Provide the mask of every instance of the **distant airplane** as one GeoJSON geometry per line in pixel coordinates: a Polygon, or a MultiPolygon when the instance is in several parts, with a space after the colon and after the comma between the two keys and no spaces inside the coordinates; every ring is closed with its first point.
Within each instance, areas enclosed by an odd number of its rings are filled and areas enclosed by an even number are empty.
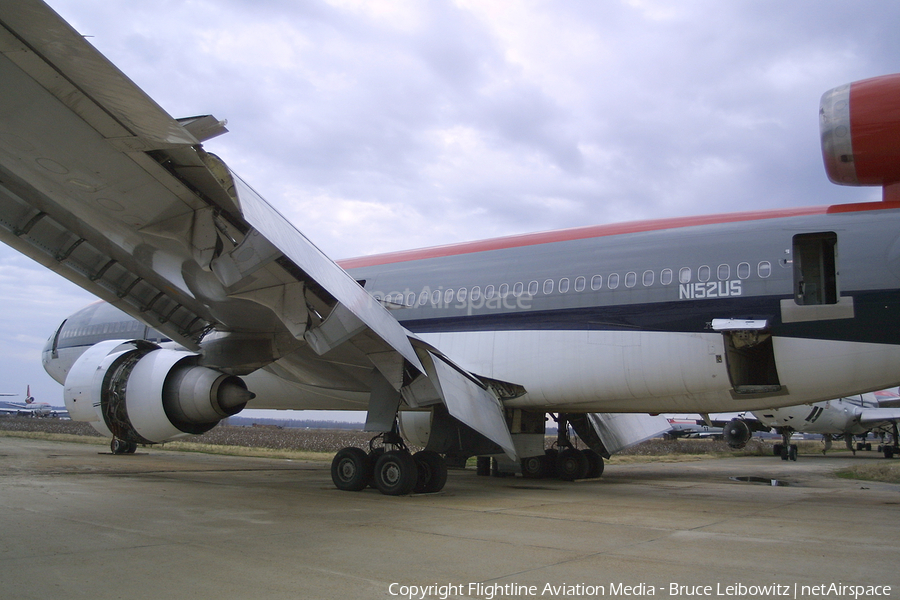
{"type": "MultiPolygon", "coordinates": [[[[26,389],[26,395],[23,403],[4,401],[0,400],[0,414],[14,414],[18,416],[47,417],[68,417],[68,411],[60,407],[54,407],[45,402],[36,402],[30,391],[30,384],[26,389]]],[[[0,393],[0,396],[15,396],[18,394],[4,393],[0,393]]]]}
{"type": "Polygon", "coordinates": [[[881,433],[882,439],[889,433],[891,442],[881,444],[880,448],[886,459],[900,454],[898,443],[898,422],[900,418],[900,398],[889,393],[882,392],[877,394],[869,393],[798,406],[753,411],[750,416],[738,417],[724,424],[725,439],[732,448],[744,447],[754,431],[766,431],[773,429],[782,436],[782,443],[775,445],[774,452],[786,460],[797,460],[797,447],[789,442],[793,433],[812,433],[825,435],[825,450],[830,449],[832,437],[843,437],[849,450],[871,449],[872,444],[853,446],[854,436],[860,436],[872,432],[881,433]]]}
{"type": "MultiPolygon", "coordinates": [[[[558,468],[584,473],[596,457],[573,447],[570,427],[601,457],[618,427],[590,415],[623,413],[734,412],[795,405],[900,385],[900,102],[900,74],[843,85],[823,95],[819,113],[826,172],[837,184],[882,186],[885,201],[585,227],[333,261],[201,144],[227,131],[223,122],[209,115],[175,120],[50,9],[38,0],[0,0],[0,240],[112,304],[129,316],[93,304],[59,325],[42,354],[46,370],[62,384],[68,412],[111,438],[114,452],[206,431],[243,408],[367,410],[366,430],[380,435],[379,452],[343,448],[332,463],[332,481],[342,490],[363,490],[370,482],[387,495],[440,490],[446,479],[447,459],[503,455],[523,465],[542,462],[546,414],[560,420],[558,468]],[[399,433],[418,431],[426,449],[413,457],[399,433]]],[[[619,419],[631,439],[642,429],[629,414],[619,419]]]]}
{"type": "Polygon", "coordinates": [[[670,428],[665,434],[668,439],[689,438],[701,438],[724,439],[723,426],[711,424],[707,424],[703,419],[699,419],[687,417],[671,417],[666,419],[670,428]]]}

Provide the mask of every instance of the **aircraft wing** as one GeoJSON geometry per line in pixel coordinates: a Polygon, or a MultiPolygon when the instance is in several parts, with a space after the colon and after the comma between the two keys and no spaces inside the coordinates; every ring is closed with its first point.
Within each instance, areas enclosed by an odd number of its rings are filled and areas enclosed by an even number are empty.
{"type": "Polygon", "coordinates": [[[202,350],[204,364],[243,375],[291,354],[317,364],[328,363],[325,388],[374,390],[372,400],[388,408],[400,395],[415,407],[443,401],[450,413],[515,455],[501,404],[493,388],[419,340],[396,321],[383,306],[215,156],[202,149],[201,142],[227,131],[224,123],[210,116],[175,120],[40,0],[0,0],[0,235],[1,240],[193,351],[202,350]]]}
{"type": "Polygon", "coordinates": [[[900,421],[900,408],[866,408],[860,414],[860,424],[871,425],[895,421],[900,421]]]}

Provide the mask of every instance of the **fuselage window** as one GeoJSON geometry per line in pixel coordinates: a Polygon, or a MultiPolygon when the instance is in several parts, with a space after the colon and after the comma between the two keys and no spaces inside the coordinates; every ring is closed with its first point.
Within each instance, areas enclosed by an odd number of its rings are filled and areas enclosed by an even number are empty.
{"type": "Polygon", "coordinates": [[[619,275],[615,273],[608,275],[607,285],[609,289],[616,289],[619,284],[619,275]]]}
{"type": "Polygon", "coordinates": [[[425,305],[428,301],[429,296],[429,292],[424,290],[420,293],[418,303],[419,306],[425,305]]]}
{"type": "Polygon", "coordinates": [[[706,282],[710,280],[711,274],[711,270],[709,266],[703,265],[698,268],[698,280],[702,282],[706,282]]]}
{"type": "Polygon", "coordinates": [[[481,290],[480,286],[474,286],[471,291],[471,299],[472,301],[476,301],[480,299],[481,295],[481,290]]]}
{"type": "Polygon", "coordinates": [[[720,281],[727,281],[730,277],[730,266],[727,264],[720,264],[717,268],[717,276],[720,281]]]}
{"type": "Polygon", "coordinates": [[[506,298],[509,294],[509,285],[505,283],[504,283],[499,286],[498,293],[500,298],[506,298]]]}
{"type": "Polygon", "coordinates": [[[627,288],[631,288],[635,286],[637,280],[637,276],[635,272],[627,272],[625,276],[625,285],[627,288]]]}
{"type": "Polygon", "coordinates": [[[451,288],[452,289],[447,289],[444,294],[444,304],[450,304],[453,300],[455,293],[453,289],[451,288]]]}
{"type": "Polygon", "coordinates": [[[751,270],[750,263],[743,262],[738,264],[737,270],[737,274],[738,278],[743,280],[749,278],[751,270]]]}
{"type": "Polygon", "coordinates": [[[600,290],[602,287],[602,276],[598,275],[594,275],[591,280],[591,289],[594,291],[600,290]]]}
{"type": "Polygon", "coordinates": [[[574,289],[576,292],[580,292],[584,291],[586,284],[586,277],[580,276],[576,278],[574,285],[574,289]]]}
{"type": "Polygon", "coordinates": [[[758,264],[758,274],[760,278],[767,278],[771,276],[772,270],[771,263],[768,261],[763,261],[758,264]]]}
{"type": "Polygon", "coordinates": [[[533,280],[528,283],[528,294],[533,297],[533,296],[537,295],[539,288],[539,283],[533,280]]]}
{"type": "Polygon", "coordinates": [[[548,279],[544,281],[543,286],[543,293],[546,294],[550,294],[553,292],[554,286],[554,282],[552,279],[548,279]]]}
{"type": "Polygon", "coordinates": [[[837,255],[837,235],[831,231],[825,233],[803,234],[794,236],[793,243],[794,293],[796,304],[803,305],[837,304],[838,300],[836,259],[837,255]]]}
{"type": "Polygon", "coordinates": [[[494,285],[490,285],[486,286],[484,290],[484,295],[485,299],[489,300],[493,298],[494,297],[495,289],[494,285]]]}
{"type": "Polygon", "coordinates": [[[564,278],[559,280],[558,289],[560,293],[567,293],[569,289],[570,282],[568,278],[564,278]]]}
{"type": "Polygon", "coordinates": [[[642,277],[642,284],[646,287],[652,286],[654,282],[655,276],[654,271],[648,270],[643,272],[642,277]]]}
{"type": "Polygon", "coordinates": [[[414,306],[416,299],[416,294],[413,292],[411,292],[407,294],[406,298],[406,302],[405,304],[410,307],[414,306]]]}
{"type": "Polygon", "coordinates": [[[467,288],[460,288],[457,292],[457,301],[461,303],[466,301],[467,295],[467,288]]]}
{"type": "Polygon", "coordinates": [[[440,303],[442,292],[441,290],[434,290],[431,297],[431,302],[436,305],[440,303]]]}
{"type": "Polygon", "coordinates": [[[522,282],[518,282],[514,285],[513,290],[513,294],[515,297],[519,297],[523,294],[524,290],[524,285],[522,282]]]}
{"type": "Polygon", "coordinates": [[[672,269],[666,268],[661,271],[660,276],[660,281],[662,285],[671,285],[673,278],[673,273],[672,269]]]}
{"type": "Polygon", "coordinates": [[[688,267],[684,267],[679,270],[679,283],[683,284],[690,283],[692,278],[692,270],[688,267]]]}

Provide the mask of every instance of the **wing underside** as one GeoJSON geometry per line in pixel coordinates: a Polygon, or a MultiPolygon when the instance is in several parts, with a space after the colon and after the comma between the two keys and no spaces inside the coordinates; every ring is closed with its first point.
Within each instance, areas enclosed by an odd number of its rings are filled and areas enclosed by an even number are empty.
{"type": "Polygon", "coordinates": [[[491,384],[463,370],[401,326],[384,307],[216,157],[202,149],[202,142],[225,131],[224,124],[209,116],[175,120],[44,4],[37,1],[1,0],[0,13],[0,239],[6,243],[188,348],[202,353],[205,364],[242,375],[294,354],[316,364],[317,386],[375,390],[371,400],[383,407],[401,401],[416,409],[441,401],[452,415],[514,454],[501,403],[491,384]]]}

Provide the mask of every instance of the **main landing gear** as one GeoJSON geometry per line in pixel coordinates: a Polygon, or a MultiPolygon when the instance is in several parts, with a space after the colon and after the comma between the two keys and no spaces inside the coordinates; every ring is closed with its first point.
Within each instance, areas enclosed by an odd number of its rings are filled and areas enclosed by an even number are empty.
{"type": "Polygon", "coordinates": [[[773,454],[776,456],[780,456],[782,460],[789,461],[797,461],[798,449],[797,445],[789,443],[793,432],[790,428],[782,428],[781,432],[782,438],[782,444],[774,444],[773,449],[773,454]]]}
{"type": "Polygon", "coordinates": [[[570,438],[568,421],[564,415],[560,415],[556,418],[558,425],[558,437],[555,448],[545,450],[545,454],[521,459],[521,470],[523,477],[532,479],[549,478],[554,477],[566,481],[572,481],[579,479],[597,478],[601,476],[604,469],[604,462],[602,456],[592,449],[577,449],[570,438]]]}
{"type": "Polygon", "coordinates": [[[442,490],[447,480],[447,464],[443,457],[433,451],[425,450],[411,454],[401,437],[396,431],[380,434],[371,440],[369,453],[359,448],[352,447],[344,448],[338,452],[333,460],[331,468],[332,480],[338,489],[346,491],[360,491],[370,486],[378,489],[382,494],[396,496],[414,493],[433,493],[442,490]],[[383,445],[375,448],[375,441],[380,439],[383,445]]]}
{"type": "Polygon", "coordinates": [[[885,458],[890,459],[900,455],[900,445],[898,445],[898,440],[900,440],[900,436],[898,436],[898,426],[896,422],[892,422],[891,440],[889,444],[882,443],[879,448],[885,458]]]}

